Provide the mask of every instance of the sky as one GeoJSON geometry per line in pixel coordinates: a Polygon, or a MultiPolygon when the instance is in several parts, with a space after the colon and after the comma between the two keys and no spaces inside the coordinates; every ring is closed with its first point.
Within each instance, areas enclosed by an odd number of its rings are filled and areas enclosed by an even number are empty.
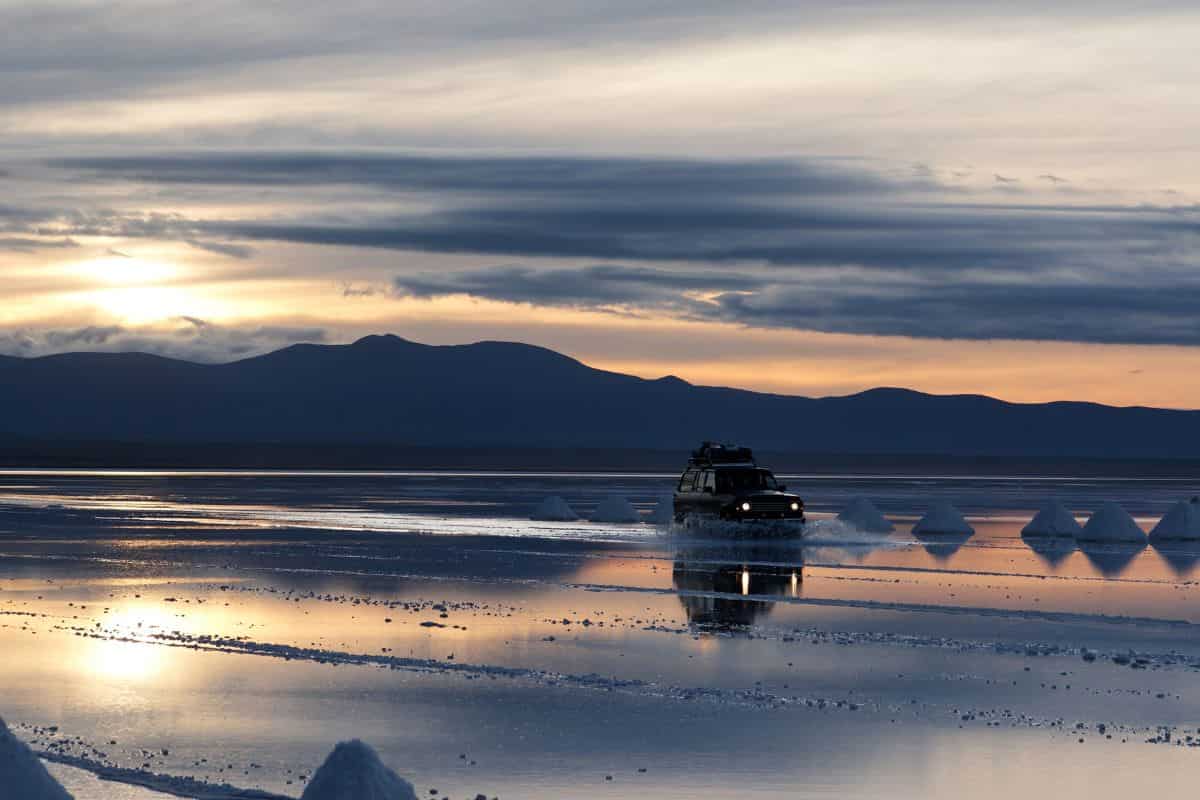
{"type": "Polygon", "coordinates": [[[837,395],[886,384],[940,393],[982,393],[1018,401],[1076,400],[1200,409],[1200,71],[1200,5],[1183,2],[962,3],[864,0],[837,3],[691,0],[365,2],[0,1],[0,353],[25,357],[75,350],[139,350],[215,363],[304,342],[340,343],[384,331],[435,345],[501,338],[552,347],[601,368],[793,394],[837,395]]]}

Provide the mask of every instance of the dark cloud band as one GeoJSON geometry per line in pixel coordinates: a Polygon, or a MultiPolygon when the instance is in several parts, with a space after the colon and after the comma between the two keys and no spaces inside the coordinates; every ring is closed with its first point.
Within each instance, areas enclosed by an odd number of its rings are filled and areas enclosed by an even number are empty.
{"type": "Polygon", "coordinates": [[[505,265],[491,269],[396,277],[393,290],[400,296],[423,298],[463,295],[507,302],[586,309],[658,312],[696,320],[841,333],[971,340],[999,339],[1200,345],[1200,331],[1192,324],[1200,283],[1181,284],[1169,293],[1154,287],[1069,285],[1043,286],[846,279],[818,281],[758,271],[744,275],[701,270],[627,268],[604,265],[570,270],[541,270],[505,265]]]}
{"type": "MultiPolygon", "coordinates": [[[[941,338],[1045,339],[1093,342],[1200,344],[1192,319],[1200,287],[1200,210],[1190,207],[1002,204],[939,186],[928,169],[894,174],[834,161],[720,161],[546,157],[515,158],[230,153],[58,160],[54,165],[94,181],[132,181],[159,186],[247,186],[281,199],[303,188],[310,203],[328,193],[369,192],[374,202],[333,213],[307,210],[268,219],[194,219],[176,214],[63,214],[54,221],[60,236],[94,235],[169,238],[244,259],[251,256],[250,243],[277,243],[614,263],[580,268],[529,266],[397,277],[396,292],[418,298],[462,294],[511,302],[591,308],[647,309],[694,318],[812,330],[941,338]]],[[[10,208],[13,224],[37,225],[10,208]]]]}

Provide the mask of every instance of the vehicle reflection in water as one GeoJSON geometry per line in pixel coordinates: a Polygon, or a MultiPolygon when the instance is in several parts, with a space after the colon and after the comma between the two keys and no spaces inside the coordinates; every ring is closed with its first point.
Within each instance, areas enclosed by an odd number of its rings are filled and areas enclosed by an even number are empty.
{"type": "Polygon", "coordinates": [[[803,584],[803,559],[799,548],[782,552],[756,548],[750,551],[727,551],[686,550],[678,552],[673,569],[673,583],[691,625],[711,629],[725,629],[749,626],[765,618],[777,603],[762,597],[800,597],[803,584]]]}

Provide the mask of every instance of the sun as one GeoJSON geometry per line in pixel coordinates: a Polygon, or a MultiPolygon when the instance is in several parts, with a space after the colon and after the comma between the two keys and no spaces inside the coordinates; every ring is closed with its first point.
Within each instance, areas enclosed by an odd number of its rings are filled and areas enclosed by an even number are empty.
{"type": "Polygon", "coordinates": [[[163,261],[124,256],[110,256],[73,263],[67,267],[67,271],[77,276],[98,284],[113,286],[142,286],[165,283],[180,277],[181,271],[178,266],[163,261]]]}
{"type": "Polygon", "coordinates": [[[125,256],[107,256],[73,263],[66,266],[64,272],[91,287],[71,293],[70,301],[93,308],[125,324],[140,325],[183,316],[208,318],[220,313],[220,306],[191,285],[182,281],[188,275],[182,267],[168,260],[125,256]]]}
{"type": "Polygon", "coordinates": [[[173,318],[187,316],[205,318],[213,316],[213,305],[190,290],[174,287],[147,286],[93,290],[84,294],[88,303],[125,323],[137,325],[173,318]]]}

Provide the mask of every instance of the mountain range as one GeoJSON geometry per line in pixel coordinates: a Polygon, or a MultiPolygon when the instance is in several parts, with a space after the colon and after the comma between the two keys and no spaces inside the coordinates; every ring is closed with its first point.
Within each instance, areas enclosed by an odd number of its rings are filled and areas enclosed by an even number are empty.
{"type": "Polygon", "coordinates": [[[392,446],[512,448],[627,448],[686,451],[702,439],[740,442],[775,452],[842,454],[911,454],[967,456],[1189,459],[1200,457],[1200,412],[1068,402],[1017,404],[977,395],[938,396],[889,387],[841,397],[806,398],[690,384],[674,376],[652,380],[596,369],[551,350],[518,343],[493,342],[433,347],[389,335],[369,336],[347,345],[298,344],[272,353],[225,364],[202,364],[141,353],[72,353],[33,358],[0,357],[0,442],[92,442],[185,446],[392,446]]]}

